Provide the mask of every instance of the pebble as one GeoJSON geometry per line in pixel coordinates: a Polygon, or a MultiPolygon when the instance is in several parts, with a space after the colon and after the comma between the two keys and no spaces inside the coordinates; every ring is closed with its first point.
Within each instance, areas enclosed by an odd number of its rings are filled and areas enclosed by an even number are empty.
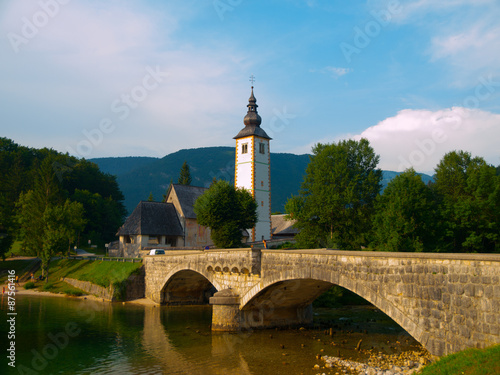
{"type": "MultiPolygon", "coordinates": [[[[353,373],[361,375],[408,375],[413,374],[420,370],[423,366],[431,361],[431,355],[427,352],[406,352],[401,354],[389,355],[385,355],[381,353],[374,354],[368,359],[367,364],[331,356],[321,356],[321,359],[325,361],[325,368],[337,367],[341,367],[344,373],[353,373]]],[[[319,368],[319,366],[314,368],[319,368]]]]}

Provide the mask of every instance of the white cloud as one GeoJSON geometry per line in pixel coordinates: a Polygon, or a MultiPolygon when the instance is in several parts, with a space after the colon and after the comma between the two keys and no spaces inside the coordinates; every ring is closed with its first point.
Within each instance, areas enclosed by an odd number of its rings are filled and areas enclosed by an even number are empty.
{"type": "MultiPolygon", "coordinates": [[[[32,147],[53,147],[60,151],[76,150],[76,155],[89,157],[151,154],[161,156],[182,148],[221,144],[221,134],[227,137],[228,131],[220,129],[234,122],[226,120],[233,107],[240,104],[242,113],[236,124],[240,124],[245,112],[247,90],[241,98],[236,93],[241,87],[233,83],[252,63],[248,56],[226,45],[225,40],[212,40],[209,46],[192,40],[188,43],[182,43],[179,31],[185,18],[194,17],[195,9],[171,10],[181,5],[163,5],[152,10],[140,2],[92,2],[72,2],[60,8],[58,14],[16,53],[6,44],[0,45],[1,63],[5,69],[0,70],[0,98],[17,99],[18,107],[6,108],[5,118],[14,126],[4,134],[21,143],[28,141],[32,147]],[[154,90],[148,90],[146,98],[123,119],[111,109],[111,104],[142,84],[148,66],[169,74],[154,90]],[[90,149],[82,146],[90,141],[86,135],[99,128],[100,121],[106,117],[113,121],[113,131],[106,134],[90,149]],[[78,145],[86,154],[78,153],[78,145]]],[[[5,8],[5,15],[0,17],[0,31],[21,33],[22,17],[30,19],[40,10],[38,3],[11,1],[5,8]]]]}
{"type": "Polygon", "coordinates": [[[349,68],[339,67],[327,66],[319,70],[313,69],[309,70],[312,74],[317,72],[323,74],[328,74],[333,78],[338,78],[347,74],[353,71],[353,69],[349,68]]]}
{"type": "Polygon", "coordinates": [[[457,87],[474,87],[477,83],[477,79],[482,75],[500,75],[500,28],[498,21],[500,14],[500,8],[497,0],[414,0],[401,3],[401,11],[394,15],[393,22],[412,26],[416,28],[416,34],[428,35],[428,48],[421,50],[429,55],[431,62],[442,62],[447,64],[449,76],[445,77],[447,84],[457,87]]]}
{"type": "Polygon", "coordinates": [[[488,162],[495,165],[500,165],[500,149],[498,145],[498,139],[500,139],[500,115],[484,111],[467,109],[460,107],[452,107],[454,108],[435,111],[423,110],[402,110],[396,116],[385,119],[376,125],[367,129],[353,138],[357,139],[364,138],[369,140],[376,153],[380,154],[380,165],[381,169],[401,171],[412,166],[416,171],[431,173],[445,154],[454,150],[460,150],[469,151],[472,155],[483,157],[488,162]]]}

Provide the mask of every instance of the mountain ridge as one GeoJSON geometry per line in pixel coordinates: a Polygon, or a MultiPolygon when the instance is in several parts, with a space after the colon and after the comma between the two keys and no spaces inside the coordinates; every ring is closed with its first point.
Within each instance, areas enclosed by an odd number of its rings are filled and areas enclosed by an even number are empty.
{"type": "MultiPolygon", "coordinates": [[[[193,186],[209,187],[214,178],[234,181],[235,153],[235,147],[217,146],[209,147],[183,149],[167,155],[161,158],[147,157],[111,157],[88,159],[98,165],[101,171],[117,176],[117,181],[125,197],[124,204],[130,214],[139,202],[147,199],[151,192],[155,201],[161,201],[170,183],[177,182],[182,164],[186,161],[190,168],[193,186]]],[[[289,197],[298,194],[309,160],[310,154],[299,155],[288,153],[271,153],[271,184],[272,188],[271,207],[271,212],[284,212],[284,205],[289,197]]],[[[401,172],[383,171],[382,187],[401,172]]],[[[425,183],[432,180],[431,176],[419,173],[425,183]]]]}

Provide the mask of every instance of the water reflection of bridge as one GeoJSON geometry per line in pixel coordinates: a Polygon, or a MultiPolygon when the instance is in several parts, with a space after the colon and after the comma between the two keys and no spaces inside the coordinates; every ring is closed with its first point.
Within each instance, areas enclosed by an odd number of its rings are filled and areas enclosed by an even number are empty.
{"type": "Polygon", "coordinates": [[[201,332],[197,332],[183,326],[168,330],[164,325],[166,318],[161,316],[169,312],[160,308],[145,306],[144,328],[142,339],[143,350],[158,361],[158,372],[166,374],[199,374],[216,375],[235,374],[248,375],[252,374],[247,363],[240,353],[234,350],[234,341],[239,339],[238,336],[226,334],[205,335],[201,332]],[[210,363],[206,363],[206,358],[210,358],[210,363]],[[206,351],[211,351],[208,356],[206,351]]]}
{"type": "Polygon", "coordinates": [[[236,330],[244,328],[283,326],[309,323],[312,319],[311,302],[333,285],[339,285],[352,291],[372,303],[394,320],[433,354],[442,355],[458,351],[468,347],[484,347],[500,342],[500,255],[354,252],[326,250],[279,251],[274,250],[233,249],[225,250],[169,252],[166,256],[145,257],[146,283],[146,296],[159,304],[164,303],[179,304],[200,303],[207,299],[207,294],[213,286],[218,292],[210,300],[213,307],[213,330],[236,330]]]}

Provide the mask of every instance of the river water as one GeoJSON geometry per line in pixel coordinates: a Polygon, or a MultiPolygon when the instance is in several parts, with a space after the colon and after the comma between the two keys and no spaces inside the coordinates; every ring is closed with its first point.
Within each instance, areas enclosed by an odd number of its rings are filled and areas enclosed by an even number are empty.
{"type": "MultiPolygon", "coordinates": [[[[365,354],[354,349],[361,339],[362,346],[386,353],[392,353],[417,349],[421,347],[406,332],[372,306],[322,310],[315,310],[315,327],[305,329],[261,330],[231,334],[210,332],[211,306],[156,307],[143,305],[99,302],[74,298],[46,297],[18,295],[16,299],[15,350],[15,368],[8,366],[9,359],[3,354],[0,369],[1,374],[188,374],[212,375],[241,374],[252,375],[335,374],[335,369],[314,369],[315,364],[325,364],[316,358],[319,353],[360,360],[367,359],[365,354]],[[327,328],[332,327],[333,337],[327,328]]],[[[6,297],[2,297],[0,326],[2,334],[1,342],[9,344],[7,333],[9,329],[6,297]]]]}

